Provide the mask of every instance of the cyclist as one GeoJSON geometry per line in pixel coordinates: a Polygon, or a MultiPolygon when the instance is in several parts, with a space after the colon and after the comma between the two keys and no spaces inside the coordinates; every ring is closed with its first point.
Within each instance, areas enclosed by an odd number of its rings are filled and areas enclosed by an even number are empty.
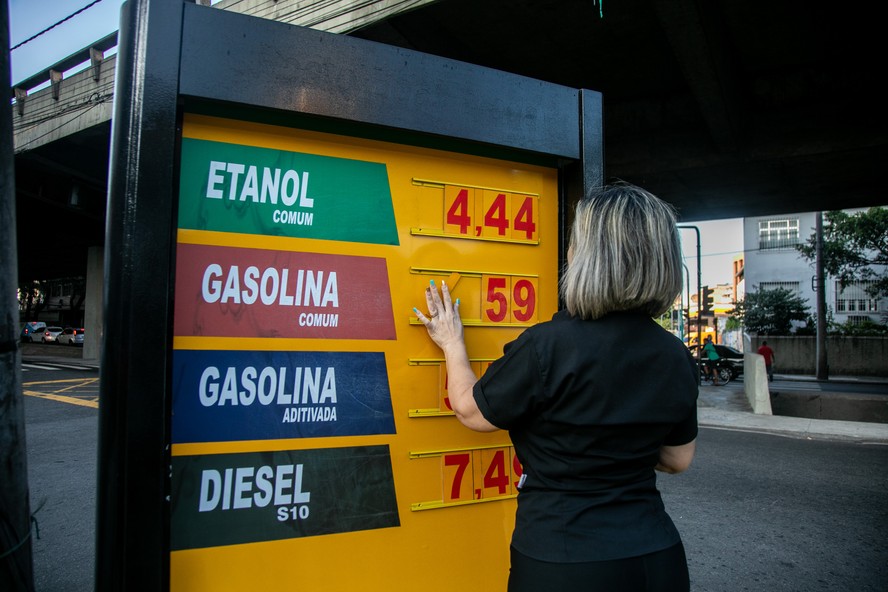
{"type": "Polygon", "coordinates": [[[708,335],[704,341],[703,353],[704,357],[704,367],[711,376],[712,385],[718,386],[719,384],[718,380],[717,361],[721,358],[712,342],[712,338],[708,335]]]}

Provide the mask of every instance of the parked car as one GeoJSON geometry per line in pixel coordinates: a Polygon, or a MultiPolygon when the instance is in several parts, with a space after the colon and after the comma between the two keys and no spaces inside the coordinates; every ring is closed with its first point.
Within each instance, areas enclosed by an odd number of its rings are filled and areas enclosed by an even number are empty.
{"type": "Polygon", "coordinates": [[[78,345],[83,346],[85,329],[79,328],[66,327],[57,338],[57,342],[60,344],[66,344],[74,346],[78,345]]]}
{"type": "Polygon", "coordinates": [[[46,328],[46,324],[43,322],[27,322],[24,326],[21,332],[20,336],[22,343],[33,342],[40,342],[42,339],[42,335],[46,328]]]}
{"type": "Polygon", "coordinates": [[[63,331],[63,327],[53,326],[47,326],[44,331],[42,337],[42,343],[57,343],[57,338],[63,331]]]}
{"type": "MultiPolygon", "coordinates": [[[[731,373],[730,379],[734,379],[743,373],[744,359],[743,353],[729,346],[718,344],[713,344],[721,360],[723,360],[726,367],[730,369],[731,373]]],[[[695,358],[699,358],[700,345],[692,345],[690,349],[695,358]]]]}

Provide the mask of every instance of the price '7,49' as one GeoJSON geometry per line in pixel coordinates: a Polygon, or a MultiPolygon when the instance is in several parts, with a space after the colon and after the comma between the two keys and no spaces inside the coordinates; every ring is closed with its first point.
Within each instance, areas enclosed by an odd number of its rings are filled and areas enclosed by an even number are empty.
{"type": "Polygon", "coordinates": [[[447,185],[445,189],[444,202],[444,234],[471,238],[484,238],[520,242],[538,242],[537,206],[538,196],[484,189],[460,187],[447,185]]]}
{"type": "Polygon", "coordinates": [[[496,448],[449,452],[442,455],[443,489],[443,503],[449,504],[503,497],[510,497],[518,494],[518,483],[523,471],[520,463],[512,447],[496,448]]]}

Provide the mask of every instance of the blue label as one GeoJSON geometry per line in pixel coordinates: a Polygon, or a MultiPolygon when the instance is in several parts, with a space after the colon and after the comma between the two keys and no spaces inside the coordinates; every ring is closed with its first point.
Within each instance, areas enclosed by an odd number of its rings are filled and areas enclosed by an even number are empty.
{"type": "Polygon", "coordinates": [[[210,442],[390,434],[396,433],[384,354],[379,352],[280,352],[175,350],[173,354],[173,398],[172,443],[210,442]]]}

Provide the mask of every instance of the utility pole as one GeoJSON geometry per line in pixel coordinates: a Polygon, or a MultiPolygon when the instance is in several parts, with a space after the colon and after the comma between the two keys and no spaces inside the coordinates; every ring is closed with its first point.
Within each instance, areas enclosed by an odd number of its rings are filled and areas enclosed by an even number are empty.
{"type": "MultiPolygon", "coordinates": [[[[34,592],[32,551],[30,538],[31,528],[25,440],[25,431],[18,330],[19,326],[18,303],[15,296],[18,279],[17,259],[12,105],[7,94],[0,111],[0,230],[0,320],[0,431],[0,590],[12,592],[34,592]]],[[[11,83],[9,55],[8,2],[1,2],[0,10],[0,77],[3,81],[2,89],[10,89],[11,83]]]]}
{"type": "Polygon", "coordinates": [[[817,211],[815,222],[815,233],[816,237],[815,250],[816,296],[816,352],[817,356],[816,365],[816,380],[828,380],[827,331],[826,308],[825,290],[826,286],[823,257],[823,227],[822,212],[817,211]]]}

